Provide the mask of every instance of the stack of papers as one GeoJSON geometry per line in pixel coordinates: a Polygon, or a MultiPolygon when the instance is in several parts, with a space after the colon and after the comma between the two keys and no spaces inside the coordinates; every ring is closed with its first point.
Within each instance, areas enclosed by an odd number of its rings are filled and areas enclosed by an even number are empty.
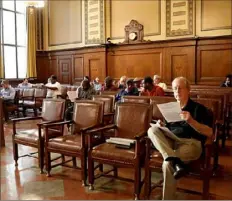
{"type": "Polygon", "coordinates": [[[165,119],[168,123],[174,122],[178,122],[183,121],[180,116],[181,110],[182,112],[180,105],[180,103],[176,102],[168,102],[170,103],[158,104],[157,105],[157,106],[159,109],[161,113],[165,119]]]}
{"type": "Polygon", "coordinates": [[[110,138],[105,141],[108,143],[118,144],[128,146],[132,146],[130,145],[135,143],[135,140],[123,138],[113,137],[110,138]]]}

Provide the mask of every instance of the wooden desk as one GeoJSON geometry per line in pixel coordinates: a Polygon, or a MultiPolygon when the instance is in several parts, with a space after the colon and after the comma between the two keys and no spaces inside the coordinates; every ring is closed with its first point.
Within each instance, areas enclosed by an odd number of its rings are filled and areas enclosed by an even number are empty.
{"type": "Polygon", "coordinates": [[[4,147],[5,145],[4,131],[3,126],[3,122],[4,124],[3,119],[3,101],[0,97],[0,133],[1,147],[4,147]]]}

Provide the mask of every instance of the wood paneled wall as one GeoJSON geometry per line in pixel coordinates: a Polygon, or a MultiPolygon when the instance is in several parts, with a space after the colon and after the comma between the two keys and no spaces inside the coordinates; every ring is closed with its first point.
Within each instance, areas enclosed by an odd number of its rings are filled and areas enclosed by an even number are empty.
{"type": "Polygon", "coordinates": [[[165,82],[170,84],[173,79],[178,76],[184,76],[188,78],[192,84],[219,85],[227,73],[232,73],[232,37],[218,37],[216,38],[210,38],[194,39],[196,38],[168,41],[160,41],[142,44],[128,45],[120,44],[108,47],[88,47],[76,49],[45,52],[37,52],[37,58],[38,80],[45,82],[50,74],[56,74],[60,82],[66,84],[72,84],[79,83],[86,74],[92,78],[99,77],[101,81],[108,75],[118,80],[122,75],[126,75],[131,78],[138,77],[143,77],[149,75],[160,74],[165,82]]]}

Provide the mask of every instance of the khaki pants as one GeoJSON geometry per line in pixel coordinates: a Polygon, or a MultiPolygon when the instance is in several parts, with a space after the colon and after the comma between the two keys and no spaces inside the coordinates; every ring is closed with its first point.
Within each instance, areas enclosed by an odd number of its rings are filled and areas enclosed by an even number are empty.
{"type": "Polygon", "coordinates": [[[181,159],[182,161],[186,163],[191,161],[196,160],[201,156],[202,150],[201,142],[197,140],[193,139],[178,138],[178,137],[173,134],[172,138],[166,136],[164,131],[162,131],[157,127],[151,127],[148,131],[148,135],[156,149],[162,154],[164,161],[162,167],[164,180],[163,187],[163,199],[166,200],[171,200],[175,199],[176,187],[176,180],[173,176],[174,170],[172,165],[171,162],[166,161],[164,160],[168,157],[177,157],[181,159]]]}

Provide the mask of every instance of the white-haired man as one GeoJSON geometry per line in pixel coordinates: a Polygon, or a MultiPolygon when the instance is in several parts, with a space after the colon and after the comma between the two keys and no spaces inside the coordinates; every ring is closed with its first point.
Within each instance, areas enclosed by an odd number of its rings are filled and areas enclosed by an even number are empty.
{"type": "Polygon", "coordinates": [[[183,122],[167,123],[166,125],[173,134],[173,138],[168,137],[165,133],[158,128],[165,125],[159,120],[156,127],[151,127],[148,131],[148,135],[152,142],[156,148],[161,154],[164,160],[162,168],[163,170],[164,183],[163,184],[163,199],[168,200],[175,199],[176,187],[176,180],[183,176],[186,173],[184,164],[191,161],[196,160],[201,156],[202,152],[202,146],[206,141],[207,139],[211,139],[212,133],[212,114],[207,108],[202,105],[191,100],[189,95],[190,93],[190,86],[189,82],[186,78],[182,77],[178,77],[173,80],[172,85],[173,90],[175,99],[179,102],[182,111],[180,115],[183,122]]]}
{"type": "Polygon", "coordinates": [[[167,85],[163,82],[161,82],[161,76],[157,75],[154,75],[153,80],[155,85],[160,87],[164,89],[167,89],[167,85]]]}

